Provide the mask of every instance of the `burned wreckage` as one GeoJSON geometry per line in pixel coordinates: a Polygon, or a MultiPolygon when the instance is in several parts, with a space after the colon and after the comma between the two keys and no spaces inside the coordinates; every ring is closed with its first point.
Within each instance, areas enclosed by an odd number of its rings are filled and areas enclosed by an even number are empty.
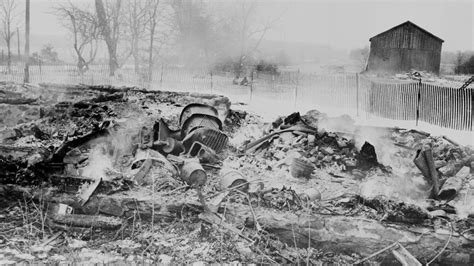
{"type": "MultiPolygon", "coordinates": [[[[233,253],[229,258],[243,262],[264,261],[268,263],[321,262],[363,263],[367,261],[378,261],[381,257],[408,265],[434,263],[472,264],[474,243],[474,183],[472,175],[474,153],[470,147],[463,147],[446,137],[436,137],[424,132],[397,128],[357,127],[349,117],[330,117],[315,110],[302,115],[295,113],[279,118],[272,123],[264,123],[261,118],[244,111],[232,110],[229,100],[224,96],[155,91],[107,86],[59,86],[50,84],[39,87],[4,86],[0,94],[2,107],[12,110],[0,117],[4,126],[0,133],[0,188],[3,205],[26,199],[40,203],[46,225],[54,232],[70,232],[80,228],[95,228],[104,232],[127,234],[137,221],[171,223],[186,218],[191,224],[200,224],[198,243],[209,241],[210,231],[219,230],[230,236],[233,253]],[[38,98],[26,101],[21,89],[38,98]],[[301,259],[301,251],[306,252],[305,258],[301,259]]],[[[210,254],[207,261],[216,261],[210,254]]]]}

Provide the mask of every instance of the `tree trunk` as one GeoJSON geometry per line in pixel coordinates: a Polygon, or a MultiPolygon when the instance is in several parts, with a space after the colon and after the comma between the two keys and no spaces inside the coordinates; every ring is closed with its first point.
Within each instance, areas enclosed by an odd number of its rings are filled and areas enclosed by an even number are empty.
{"type": "MultiPolygon", "coordinates": [[[[11,38],[9,37],[7,41],[7,61],[8,73],[12,72],[11,71],[11,38]]],[[[7,33],[10,34],[10,32],[7,33]]]]}
{"type": "Polygon", "coordinates": [[[134,70],[135,74],[139,74],[139,61],[138,46],[139,30],[142,30],[138,28],[139,22],[137,16],[137,2],[135,1],[133,5],[133,17],[131,21],[133,21],[132,24],[132,53],[134,60],[134,70]]]}
{"type": "Polygon", "coordinates": [[[151,83],[153,78],[152,76],[153,74],[153,54],[154,36],[154,25],[152,31],[151,29],[150,38],[150,43],[148,61],[148,78],[149,83],[151,83]]]}
{"type": "Polygon", "coordinates": [[[135,74],[139,74],[140,73],[139,64],[138,44],[138,39],[136,38],[134,41],[133,49],[134,67],[135,74]]]}
{"type": "Polygon", "coordinates": [[[95,0],[95,5],[98,18],[100,27],[107,46],[109,57],[109,75],[114,77],[115,72],[118,68],[117,51],[117,41],[112,38],[111,33],[111,29],[110,29],[104,5],[102,0],[95,0]]]}
{"type": "Polygon", "coordinates": [[[109,57],[109,75],[111,76],[115,76],[115,73],[118,68],[118,62],[116,52],[116,48],[117,44],[112,41],[107,42],[106,40],[108,49],[109,57]]]}
{"type": "Polygon", "coordinates": [[[76,53],[77,57],[77,66],[80,73],[82,74],[86,71],[88,70],[88,65],[83,57],[81,53],[77,47],[77,44],[74,44],[74,49],[76,53]]]}
{"type": "Polygon", "coordinates": [[[17,26],[17,43],[18,55],[18,59],[19,61],[21,57],[20,48],[20,40],[19,29],[17,26]]]}

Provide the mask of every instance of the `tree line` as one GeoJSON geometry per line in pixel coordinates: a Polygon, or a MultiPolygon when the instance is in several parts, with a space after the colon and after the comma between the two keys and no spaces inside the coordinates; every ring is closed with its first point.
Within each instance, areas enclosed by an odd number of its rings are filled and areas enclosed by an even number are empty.
{"type": "Polygon", "coordinates": [[[158,61],[165,59],[182,65],[190,65],[209,68],[219,65],[224,61],[232,62],[233,70],[237,76],[243,74],[258,57],[260,44],[276,19],[260,17],[257,12],[257,2],[252,0],[220,2],[197,0],[92,0],[84,2],[70,0],[56,5],[54,12],[71,35],[71,45],[74,51],[77,67],[80,72],[87,71],[96,58],[99,50],[103,49],[107,52],[110,75],[114,76],[117,70],[125,64],[132,63],[136,74],[147,80],[151,80],[154,67],[158,61]]]}

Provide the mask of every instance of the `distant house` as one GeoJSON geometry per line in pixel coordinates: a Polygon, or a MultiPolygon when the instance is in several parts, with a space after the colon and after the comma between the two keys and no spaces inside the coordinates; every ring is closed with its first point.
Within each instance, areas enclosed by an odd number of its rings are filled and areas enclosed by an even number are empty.
{"type": "Polygon", "coordinates": [[[443,40],[411,22],[408,21],[401,24],[379,34],[369,39],[371,43],[369,56],[367,66],[367,71],[400,72],[410,71],[412,69],[427,71],[438,74],[440,67],[441,51],[443,40]]]}

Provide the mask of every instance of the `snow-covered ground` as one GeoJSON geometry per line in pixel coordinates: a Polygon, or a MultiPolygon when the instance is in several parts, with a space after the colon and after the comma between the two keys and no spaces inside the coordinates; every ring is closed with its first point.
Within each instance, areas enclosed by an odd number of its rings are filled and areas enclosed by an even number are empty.
{"type": "MultiPolygon", "coordinates": [[[[253,95],[248,105],[243,105],[235,106],[234,108],[248,111],[259,115],[266,121],[271,122],[279,116],[284,116],[297,111],[303,114],[310,110],[315,109],[326,113],[330,116],[338,116],[346,114],[353,118],[357,125],[365,125],[383,127],[396,127],[408,129],[414,129],[424,131],[436,136],[441,135],[447,136],[452,140],[462,145],[469,145],[474,146],[474,131],[461,131],[432,125],[425,122],[419,122],[417,126],[415,121],[393,120],[370,115],[360,110],[358,115],[357,110],[336,108],[324,106],[318,106],[312,103],[309,99],[305,101],[298,101],[297,105],[292,98],[286,99],[270,99],[263,96],[253,95]]],[[[237,99],[231,95],[228,95],[232,101],[237,100],[241,100],[241,98],[237,99]]]]}

